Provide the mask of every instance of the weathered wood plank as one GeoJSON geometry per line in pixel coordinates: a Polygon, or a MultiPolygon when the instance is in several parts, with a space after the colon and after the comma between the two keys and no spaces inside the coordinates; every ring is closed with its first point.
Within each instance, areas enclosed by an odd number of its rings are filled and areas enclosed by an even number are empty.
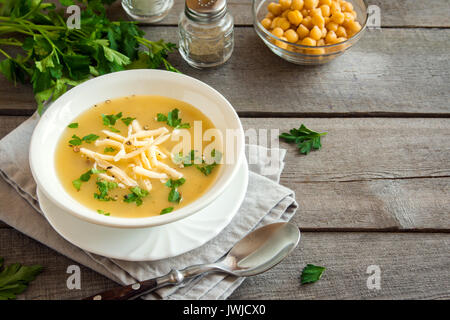
{"type": "MultiPolygon", "coordinates": [[[[319,233],[303,232],[300,245],[287,259],[273,269],[263,274],[248,279],[231,295],[230,299],[425,299],[450,298],[450,280],[447,273],[450,266],[448,251],[450,236],[446,234],[364,233],[319,233]],[[311,285],[300,285],[299,279],[302,269],[308,262],[328,268],[319,282],[311,285]],[[369,290],[366,285],[368,275],[366,271],[369,265],[378,265],[381,270],[381,290],[369,290]]],[[[68,290],[66,284],[68,276],[67,267],[76,263],[12,229],[1,229],[0,234],[0,256],[4,257],[6,263],[20,262],[24,264],[40,264],[44,266],[44,271],[30,286],[20,299],[78,299],[112,287],[114,282],[86,268],[81,265],[81,290],[68,290]]]]}
{"type": "Polygon", "coordinates": [[[337,233],[313,233],[303,232],[299,247],[281,264],[264,274],[246,279],[242,285],[231,295],[230,299],[450,299],[450,280],[448,276],[450,261],[448,250],[450,243],[450,236],[441,234],[337,233]],[[321,280],[313,284],[301,285],[299,280],[303,267],[308,263],[324,266],[328,269],[324,273],[321,280]],[[371,265],[377,265],[381,270],[381,290],[368,290],[367,285],[368,275],[367,268],[371,265]]]}
{"type": "MultiPolygon", "coordinates": [[[[369,4],[378,6],[381,11],[381,23],[382,27],[408,27],[412,26],[417,27],[446,27],[450,26],[450,21],[449,16],[443,13],[448,11],[448,1],[444,0],[435,0],[431,3],[425,1],[413,0],[392,1],[388,0],[371,0],[369,4]]],[[[235,20],[235,24],[239,26],[251,26],[253,22],[252,17],[252,0],[228,0],[228,5],[229,9],[235,20]]],[[[177,25],[180,13],[184,10],[184,0],[175,0],[174,6],[164,20],[159,23],[161,25],[177,25]]],[[[110,7],[108,13],[111,18],[118,19],[128,19],[118,0],[112,7],[110,7]]]]}
{"type": "MultiPolygon", "coordinates": [[[[278,129],[283,132],[304,123],[312,129],[319,131],[327,131],[328,135],[322,139],[323,149],[312,153],[307,156],[299,155],[295,146],[281,142],[280,147],[287,148],[286,163],[280,182],[294,190],[300,206],[298,213],[294,219],[300,227],[310,230],[439,230],[450,230],[450,221],[448,217],[450,181],[450,169],[448,161],[450,157],[450,119],[253,119],[243,118],[243,122],[245,130],[254,129],[278,129]]],[[[5,134],[25,117],[0,117],[0,136],[5,134]]],[[[277,134],[273,137],[269,137],[268,131],[261,131],[262,137],[267,137],[271,146],[275,146],[277,134]]],[[[261,136],[256,143],[264,143],[261,136]]]]}
{"type": "MultiPolygon", "coordinates": [[[[170,55],[170,59],[182,72],[208,83],[227,97],[241,115],[252,116],[263,114],[275,117],[283,113],[294,116],[311,116],[382,115],[401,116],[418,114],[427,115],[450,116],[450,99],[448,63],[450,55],[448,41],[441,41],[450,37],[450,29],[384,29],[380,31],[368,31],[358,44],[348,52],[331,63],[323,66],[310,67],[293,65],[279,58],[269,51],[251,28],[237,28],[235,52],[229,62],[222,67],[210,70],[195,70],[185,63],[177,52],[170,55]]],[[[35,103],[29,86],[20,86],[16,88],[0,75],[0,97],[7,97],[0,100],[0,114],[31,114],[35,108],[35,103]]],[[[149,38],[177,41],[177,27],[147,27],[149,38]]]]}

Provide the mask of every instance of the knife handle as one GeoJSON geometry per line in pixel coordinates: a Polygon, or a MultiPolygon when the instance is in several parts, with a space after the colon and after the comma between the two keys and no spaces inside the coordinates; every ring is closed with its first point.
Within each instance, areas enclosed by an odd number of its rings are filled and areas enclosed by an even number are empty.
{"type": "Polygon", "coordinates": [[[127,300],[138,297],[144,294],[152,291],[158,287],[156,279],[151,279],[136,283],[126,286],[113,288],[83,299],[84,300],[127,300]]]}

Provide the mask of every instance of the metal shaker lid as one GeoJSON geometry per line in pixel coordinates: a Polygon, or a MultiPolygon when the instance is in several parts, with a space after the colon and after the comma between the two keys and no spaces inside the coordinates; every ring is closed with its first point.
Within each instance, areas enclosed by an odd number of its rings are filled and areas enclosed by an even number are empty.
{"type": "Polygon", "coordinates": [[[225,14],[226,10],[226,0],[186,0],[185,13],[192,19],[205,22],[206,21],[210,21],[221,17],[225,14]]]}

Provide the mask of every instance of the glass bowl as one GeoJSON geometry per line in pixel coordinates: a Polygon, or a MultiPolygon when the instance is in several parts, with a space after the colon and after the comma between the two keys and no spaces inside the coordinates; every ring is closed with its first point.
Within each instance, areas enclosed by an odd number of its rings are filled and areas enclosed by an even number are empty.
{"type": "Polygon", "coordinates": [[[367,8],[364,0],[346,0],[352,4],[357,15],[356,21],[361,24],[361,30],[345,41],[336,44],[320,46],[307,46],[288,42],[277,37],[268,30],[264,28],[260,21],[265,17],[268,11],[267,6],[270,2],[274,2],[277,0],[253,0],[252,10],[253,12],[253,23],[255,30],[258,35],[269,48],[274,53],[285,60],[292,63],[303,65],[314,65],[323,64],[329,62],[342,54],[356,43],[360,39],[366,28],[367,18],[367,8]]]}

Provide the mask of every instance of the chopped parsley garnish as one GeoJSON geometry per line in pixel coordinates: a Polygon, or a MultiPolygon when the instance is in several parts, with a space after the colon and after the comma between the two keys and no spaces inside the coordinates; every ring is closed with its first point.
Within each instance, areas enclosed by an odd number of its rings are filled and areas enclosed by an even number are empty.
{"type": "Polygon", "coordinates": [[[81,138],[74,134],[72,137],[72,140],[69,141],[69,144],[75,146],[77,146],[82,144],[82,140],[81,138]]]}
{"type": "Polygon", "coordinates": [[[104,153],[113,152],[117,151],[116,150],[115,148],[111,147],[107,147],[104,149],[104,153]]]}
{"type": "Polygon", "coordinates": [[[115,182],[107,181],[103,180],[99,180],[96,182],[99,193],[94,193],[94,198],[101,201],[115,201],[115,199],[114,198],[109,196],[108,193],[109,191],[115,189],[119,185],[115,182]]]}
{"type": "Polygon", "coordinates": [[[279,137],[290,143],[296,143],[299,151],[302,154],[308,154],[312,150],[317,150],[321,148],[321,137],[327,134],[326,132],[322,133],[319,133],[311,130],[302,124],[298,129],[291,129],[289,133],[282,133],[279,137]]]}
{"type": "Polygon", "coordinates": [[[115,125],[116,121],[122,118],[122,112],[117,113],[119,114],[113,115],[106,115],[102,114],[101,117],[102,115],[103,124],[106,126],[111,126],[115,125]]]}
{"type": "Polygon", "coordinates": [[[16,295],[21,293],[26,290],[29,283],[34,280],[37,275],[42,272],[42,266],[38,265],[24,266],[18,263],[12,264],[7,266],[3,266],[4,259],[0,257],[0,300],[9,300],[16,299],[16,295]]]}
{"type": "Polygon", "coordinates": [[[69,141],[69,144],[73,146],[77,146],[81,145],[83,141],[87,143],[89,143],[93,142],[99,138],[99,136],[94,134],[90,134],[85,136],[82,138],[81,138],[74,134],[72,137],[72,140],[69,141]]]}
{"type": "Polygon", "coordinates": [[[175,180],[169,179],[166,183],[165,185],[171,189],[169,193],[168,200],[171,202],[178,203],[181,201],[182,197],[180,193],[178,192],[177,188],[184,184],[186,180],[185,178],[181,178],[177,180],[175,180]]]}
{"type": "Polygon", "coordinates": [[[146,197],[149,193],[148,191],[140,188],[136,186],[137,187],[130,188],[130,191],[133,193],[124,196],[124,202],[128,203],[132,203],[135,202],[137,206],[139,206],[143,204],[142,198],[146,197]]]}
{"type": "Polygon", "coordinates": [[[217,163],[215,161],[214,163],[210,164],[196,165],[196,168],[202,172],[205,176],[207,176],[212,173],[212,171],[217,165],[217,163]]]}
{"type": "Polygon", "coordinates": [[[174,208],[172,207],[169,207],[162,209],[160,213],[160,215],[162,215],[172,212],[174,208]]]}
{"type": "Polygon", "coordinates": [[[79,191],[83,182],[88,182],[92,174],[96,174],[106,172],[102,170],[92,169],[90,169],[85,173],[80,176],[81,177],[77,179],[72,181],[72,185],[79,191]]]}
{"type": "Polygon", "coordinates": [[[68,125],[68,128],[78,128],[79,124],[77,123],[72,123],[68,125]]]}
{"type": "Polygon", "coordinates": [[[321,266],[316,266],[312,264],[307,264],[305,268],[303,270],[301,276],[301,284],[312,283],[318,281],[321,277],[326,268],[321,266]]]}
{"type": "Polygon", "coordinates": [[[170,126],[176,129],[189,128],[190,128],[190,124],[188,123],[182,123],[182,119],[180,118],[179,117],[179,110],[176,108],[169,112],[167,116],[161,113],[157,113],[157,121],[161,122],[165,122],[170,126]]]}
{"type": "Polygon", "coordinates": [[[111,126],[109,126],[108,129],[113,132],[118,133],[121,131],[111,126]]]}
{"type": "Polygon", "coordinates": [[[127,118],[123,118],[121,119],[123,123],[127,126],[131,124],[132,121],[136,119],[137,118],[125,117],[127,118]]]}
{"type": "Polygon", "coordinates": [[[97,210],[98,213],[106,216],[110,216],[110,213],[104,211],[99,209],[100,210],[97,210]]]}
{"type": "Polygon", "coordinates": [[[195,159],[195,150],[191,150],[191,152],[187,155],[185,156],[184,157],[182,152],[180,152],[176,155],[174,157],[173,161],[177,164],[181,164],[181,163],[186,167],[192,166],[195,159]]]}

